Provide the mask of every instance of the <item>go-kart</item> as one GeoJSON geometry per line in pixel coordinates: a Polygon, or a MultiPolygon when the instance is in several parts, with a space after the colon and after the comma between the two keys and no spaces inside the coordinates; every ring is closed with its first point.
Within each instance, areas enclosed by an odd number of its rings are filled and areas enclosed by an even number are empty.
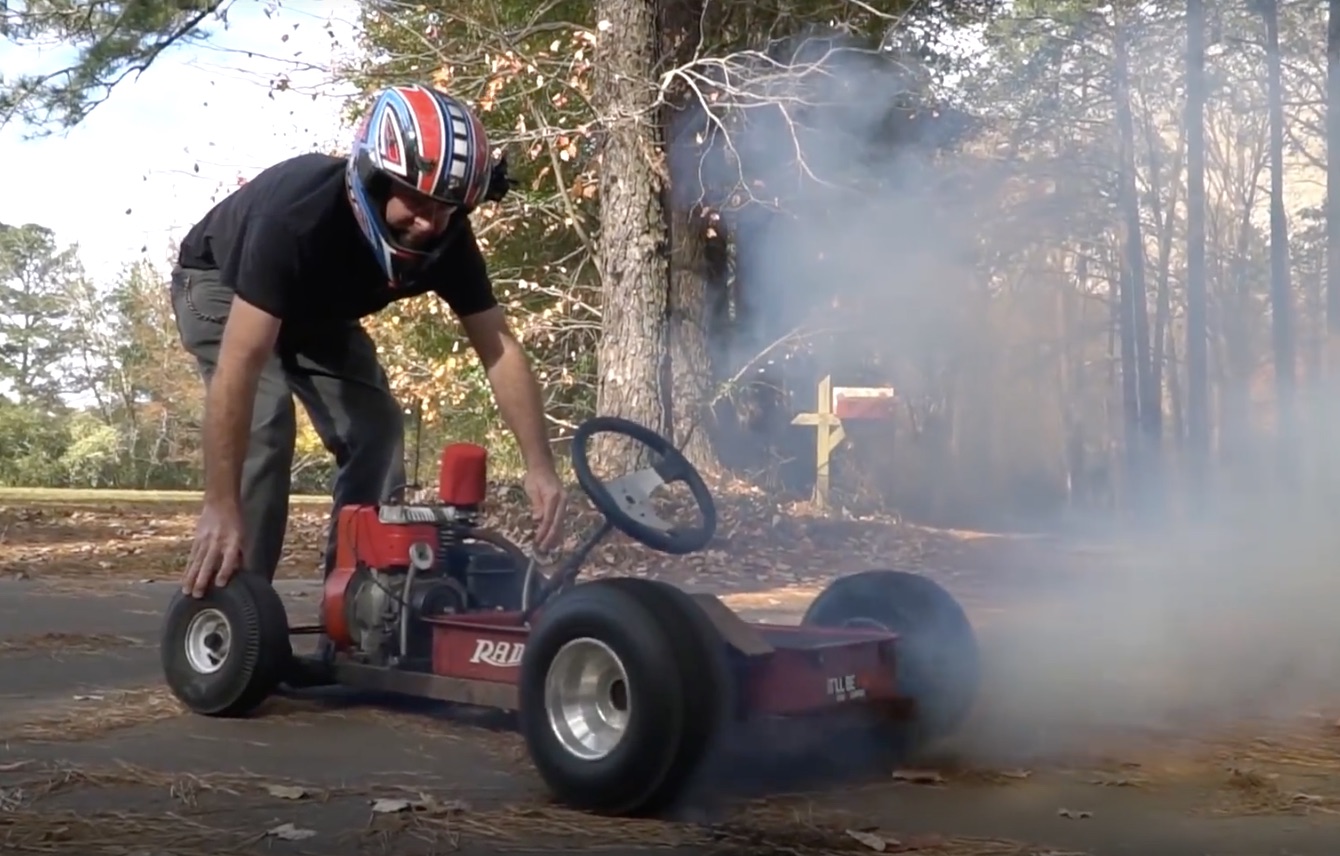
{"type": "Polygon", "coordinates": [[[798,626],[747,622],[715,598],[647,578],[607,578],[575,584],[585,557],[615,528],[652,549],[683,556],[711,542],[718,520],[712,495],[698,472],[667,439],[633,421],[597,416],[580,425],[571,443],[575,478],[604,518],[548,576],[514,542],[481,525],[486,486],[487,452],[474,444],[451,443],[441,456],[437,501],[345,507],[337,514],[336,558],[324,584],[319,624],[291,628],[277,591],[261,576],[244,572],[199,599],[175,594],[162,632],[162,663],[170,690],[194,713],[219,717],[246,715],[283,684],[333,684],[512,711],[538,772],[557,799],[577,808],[607,814],[649,814],[672,803],[732,735],[772,722],[819,715],[851,719],[865,734],[859,752],[906,751],[955,730],[974,702],[978,678],[978,644],[964,612],[948,593],[926,576],[878,569],[838,578],[816,597],[798,626]],[[624,435],[648,447],[653,465],[605,483],[593,475],[589,460],[591,438],[601,431],[624,435]],[[679,480],[688,485],[702,522],[686,529],[665,522],[650,501],[654,490],[679,480]],[[291,634],[325,634],[327,654],[295,658],[291,634]]]}

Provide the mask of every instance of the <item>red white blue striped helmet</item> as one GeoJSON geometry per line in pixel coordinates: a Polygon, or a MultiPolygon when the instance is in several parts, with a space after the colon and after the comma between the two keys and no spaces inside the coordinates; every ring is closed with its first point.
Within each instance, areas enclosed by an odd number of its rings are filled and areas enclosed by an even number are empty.
{"type": "Polygon", "coordinates": [[[432,248],[412,249],[396,242],[384,219],[389,180],[468,213],[483,202],[489,190],[492,167],[489,139],[476,113],[461,101],[440,91],[419,84],[387,87],[376,94],[355,135],[347,166],[348,190],[356,217],[390,279],[395,280],[400,267],[432,253],[432,248]]]}

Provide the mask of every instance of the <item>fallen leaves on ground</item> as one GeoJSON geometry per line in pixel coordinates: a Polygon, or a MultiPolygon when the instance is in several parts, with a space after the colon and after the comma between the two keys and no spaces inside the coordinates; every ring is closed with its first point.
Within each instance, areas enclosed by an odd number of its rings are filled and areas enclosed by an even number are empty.
{"type": "MultiPolygon", "coordinates": [[[[397,710],[394,701],[385,701],[381,707],[352,699],[272,696],[256,712],[259,723],[299,725],[355,721],[386,731],[386,740],[405,739],[407,735],[447,742],[468,742],[471,747],[483,751],[501,765],[516,764],[529,768],[529,760],[521,736],[513,730],[500,728],[491,720],[481,721],[477,712],[436,703],[429,709],[397,710]]],[[[164,687],[98,690],[72,694],[66,698],[0,717],[0,742],[23,743],[68,743],[102,739],[129,728],[154,724],[188,716],[188,710],[164,687]]],[[[285,798],[299,799],[302,795],[294,793],[285,798]]]]}
{"type": "Polygon", "coordinates": [[[487,841],[497,849],[561,849],[568,850],[623,847],[708,848],[722,854],[773,854],[781,852],[804,856],[871,852],[924,853],[928,856],[982,856],[1038,854],[1048,851],[1013,840],[934,835],[903,836],[877,827],[853,827],[851,813],[780,799],[755,801],[736,806],[725,819],[710,824],[596,816],[551,805],[508,806],[476,813],[460,803],[422,803],[416,810],[387,812],[376,818],[368,831],[384,842],[386,835],[428,839],[444,837],[487,841]]]}
{"type": "Polygon", "coordinates": [[[232,798],[261,797],[257,805],[265,805],[269,799],[290,801],[307,800],[320,803],[343,797],[365,797],[373,787],[382,793],[408,793],[415,797],[406,804],[418,804],[423,798],[421,784],[408,785],[379,782],[376,786],[322,786],[242,771],[187,772],[158,770],[125,762],[116,762],[106,766],[92,766],[27,759],[0,765],[0,791],[10,795],[12,804],[33,808],[43,801],[73,792],[138,787],[166,793],[181,808],[199,808],[201,795],[208,793],[232,798]]]}
{"type": "Polygon", "coordinates": [[[1215,814],[1236,816],[1293,814],[1304,815],[1315,813],[1340,814],[1340,794],[1331,778],[1305,780],[1259,769],[1233,766],[1227,769],[1218,800],[1214,801],[1211,810],[1215,814]],[[1313,793],[1300,789],[1308,786],[1328,790],[1328,793],[1313,793]]]}
{"type": "Polygon", "coordinates": [[[1226,798],[1214,809],[1221,814],[1283,814],[1340,813],[1340,730],[1334,726],[1333,715],[1314,712],[1291,721],[1283,720],[1245,725],[1224,734],[1210,736],[1200,756],[1217,763],[1224,772],[1222,794],[1226,798]]]}
{"type": "Polygon", "coordinates": [[[158,688],[120,689],[73,694],[67,703],[27,711],[16,717],[0,720],[0,741],[50,742],[67,742],[95,738],[112,731],[180,716],[186,710],[166,689],[158,688]]]}
{"type": "Polygon", "coordinates": [[[1103,772],[1088,780],[1090,784],[1106,787],[1140,787],[1148,784],[1149,779],[1139,776],[1115,775],[1103,772]]]}
{"type": "Polygon", "coordinates": [[[123,635],[99,633],[82,633],[48,632],[39,634],[0,639],[0,653],[26,653],[41,652],[53,654],[94,654],[117,648],[133,647],[145,647],[148,643],[140,638],[123,635]]]}
{"type": "MultiPolygon", "coordinates": [[[[904,525],[891,518],[827,517],[802,503],[783,507],[761,490],[725,484],[715,494],[718,517],[717,536],[703,551],[681,557],[654,552],[620,533],[613,533],[591,552],[582,572],[590,578],[615,575],[649,576],[719,593],[752,592],[782,588],[811,588],[841,574],[870,567],[919,567],[933,554],[951,545],[960,536],[904,525]]],[[[176,580],[187,558],[198,509],[197,500],[158,500],[142,503],[15,506],[0,507],[0,579],[37,580],[87,591],[102,585],[176,580]]],[[[317,579],[326,536],[327,508],[301,504],[292,509],[279,579],[317,579]]],[[[531,535],[530,511],[521,490],[494,485],[484,525],[510,537],[525,549],[531,535]]],[[[566,525],[568,537],[560,556],[574,548],[601,519],[583,493],[573,495],[566,525]]]]}
{"type": "Polygon", "coordinates": [[[895,782],[919,785],[941,787],[946,784],[945,776],[936,770],[895,770],[891,778],[895,782]]]}
{"type": "MultiPolygon", "coordinates": [[[[925,567],[928,574],[944,579],[962,571],[961,554],[971,550],[983,566],[954,592],[987,590],[975,584],[994,572],[985,562],[1003,548],[1004,540],[930,530],[883,518],[824,517],[802,504],[781,507],[762,491],[723,486],[716,491],[719,520],[717,538],[697,555],[675,557],[658,554],[615,533],[592,553],[585,570],[590,576],[645,575],[728,595],[728,602],[739,607],[800,612],[823,584],[840,574],[868,567],[925,567]]],[[[149,580],[175,580],[186,555],[198,508],[196,502],[155,500],[138,503],[0,506],[0,577],[65,581],[89,592],[149,580]]],[[[1094,786],[1135,787],[1177,778],[1165,768],[1170,757],[1204,772],[1207,765],[1249,772],[1221,775],[1221,789],[1232,798],[1231,811],[1313,812],[1340,808],[1340,786],[1324,788],[1273,778],[1259,770],[1285,769],[1298,776],[1334,776],[1340,769],[1340,730],[1333,715],[1317,722],[1271,729],[1240,728],[1236,734],[1196,735],[1189,741],[1161,735],[1149,743],[1149,762],[1139,773],[1102,774],[1090,780],[1094,786]]],[[[180,715],[180,707],[162,691],[72,699],[63,711],[50,711],[26,723],[2,725],[5,737],[30,740],[87,739],[109,731],[180,715]]],[[[326,510],[319,506],[294,506],[282,578],[314,578],[325,536],[326,510]]],[[[487,524],[525,545],[530,513],[518,490],[494,487],[487,524]]],[[[50,635],[0,643],[0,649],[36,648],[80,650],[116,640],[50,635]]],[[[568,523],[568,550],[600,519],[583,496],[576,496],[568,523]]],[[[975,777],[1002,784],[1028,777],[1028,771],[965,772],[944,773],[952,785],[975,777]]],[[[1055,546],[1026,546],[1030,556],[1055,546]]],[[[520,756],[513,739],[506,752],[520,756]]],[[[424,730],[441,728],[425,720],[424,730]]]]}
{"type": "MultiPolygon", "coordinates": [[[[1099,788],[1174,789],[1194,796],[1200,805],[1194,811],[1228,815],[1340,813],[1340,733],[1331,714],[1313,712],[1267,720],[1249,720],[1216,729],[1185,730],[1140,736],[1112,734],[1106,740],[1094,735],[1092,754],[1067,756],[1038,764],[1038,773],[1057,772],[1099,788]]],[[[974,776],[972,768],[950,760],[941,768],[950,784],[974,776]]],[[[988,776],[1027,778],[1032,771],[992,772],[988,776]]]]}
{"type": "Polygon", "coordinates": [[[418,786],[377,785],[329,787],[294,781],[282,782],[247,773],[190,774],[165,772],[123,764],[100,769],[24,761],[21,773],[0,776],[0,848],[9,853],[48,853],[54,848],[167,852],[190,856],[255,845],[267,838],[307,842],[329,848],[352,839],[377,843],[397,852],[415,850],[415,842],[450,841],[457,845],[486,845],[495,850],[587,850],[600,848],[691,847],[740,855],[784,852],[802,856],[871,852],[922,853],[932,856],[1019,856],[1050,851],[1011,840],[905,834],[857,823],[848,811],[818,808],[795,798],[737,804],[719,823],[696,823],[599,817],[540,802],[477,807],[448,791],[436,793],[418,786]],[[53,799],[79,792],[128,787],[146,788],[171,797],[171,810],[156,812],[73,811],[53,799]],[[297,799],[312,803],[305,815],[286,815],[284,805],[297,799]],[[342,819],[335,824],[315,823],[311,811],[324,809],[342,819]],[[366,815],[349,809],[359,803],[371,809],[366,815]]]}
{"type": "MultiPolygon", "coordinates": [[[[35,580],[66,578],[139,582],[177,579],[188,556],[199,507],[197,500],[158,500],[135,503],[0,506],[0,579],[35,580]]],[[[292,508],[282,576],[311,576],[318,566],[326,516],[323,509],[300,505],[292,508]]]]}

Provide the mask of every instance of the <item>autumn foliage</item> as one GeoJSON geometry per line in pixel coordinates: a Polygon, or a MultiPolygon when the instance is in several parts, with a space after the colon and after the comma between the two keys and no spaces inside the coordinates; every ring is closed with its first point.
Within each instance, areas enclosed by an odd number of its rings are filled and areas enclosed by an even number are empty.
{"type": "MultiPolygon", "coordinates": [[[[649,168],[665,219],[642,237],[668,270],[663,292],[638,295],[665,317],[648,354],[670,354],[671,428],[701,419],[721,464],[755,483],[804,495],[814,480],[813,436],[790,421],[813,408],[817,379],[897,388],[897,418],[875,430],[852,429],[841,459],[883,503],[929,517],[1082,508],[1143,504],[1161,472],[1175,489],[1204,406],[1216,465],[1228,484],[1255,486],[1280,446],[1303,450],[1329,467],[1321,382],[1340,289],[1326,256],[1335,221],[1324,208],[1326,31],[1309,4],[1218,8],[1203,25],[1208,38],[1203,151],[1193,153],[1185,119],[1187,22],[1176,5],[953,2],[873,4],[828,0],[742,4],[667,2],[656,6],[662,45],[635,84],[652,108],[632,116],[599,113],[601,62],[622,36],[586,1],[377,2],[360,3],[360,42],[334,73],[352,92],[345,114],[356,120],[368,93],[387,83],[426,78],[475,104],[511,169],[515,192],[474,215],[499,295],[539,370],[557,437],[595,409],[615,283],[601,281],[603,188],[617,180],[604,156],[613,133],[635,126],[646,150],[623,162],[649,168]],[[1191,187],[1204,184],[1205,264],[1192,263],[1191,187]],[[1288,439],[1300,426],[1266,413],[1293,401],[1314,411],[1299,443],[1288,439]],[[686,388],[699,398],[686,416],[677,402],[686,388]],[[1203,161],[1203,183],[1188,179],[1195,161],[1203,161]],[[1196,362],[1204,340],[1209,375],[1196,362]],[[1284,55],[1272,84],[1273,52],[1284,55]]],[[[49,451],[28,409],[12,419],[34,460],[60,460],[76,446],[83,464],[37,467],[8,481],[190,482],[195,403],[162,357],[144,360],[133,379],[97,376],[98,404],[49,417],[64,433],[49,451]]],[[[479,363],[435,296],[403,302],[366,321],[428,451],[448,436],[486,441],[505,469],[511,446],[479,363]]],[[[107,323],[90,366],[117,350],[113,335],[175,353],[159,322],[125,308],[107,323]]],[[[92,318],[93,291],[74,300],[92,318]]],[[[326,457],[306,434],[310,460],[326,457]]]]}

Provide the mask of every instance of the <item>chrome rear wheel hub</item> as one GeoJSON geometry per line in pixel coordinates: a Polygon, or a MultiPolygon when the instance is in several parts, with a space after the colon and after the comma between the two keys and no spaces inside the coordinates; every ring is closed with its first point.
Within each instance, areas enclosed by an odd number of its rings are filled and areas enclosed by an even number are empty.
{"type": "Polygon", "coordinates": [[[626,732],[631,712],[626,669],[617,654],[606,644],[590,637],[570,640],[554,655],[545,680],[545,703],[552,731],[564,748],[575,757],[588,761],[603,759],[618,746],[626,732]]]}

